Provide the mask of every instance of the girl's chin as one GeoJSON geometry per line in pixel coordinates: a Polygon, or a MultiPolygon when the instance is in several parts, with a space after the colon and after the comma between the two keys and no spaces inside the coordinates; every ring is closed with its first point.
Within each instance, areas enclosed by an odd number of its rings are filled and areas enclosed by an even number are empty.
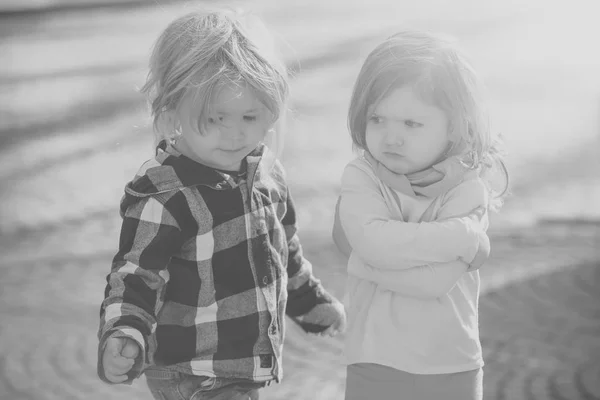
{"type": "Polygon", "coordinates": [[[405,174],[410,173],[411,169],[406,160],[399,160],[392,162],[389,161],[391,160],[385,160],[385,161],[381,163],[388,169],[393,172],[399,174],[405,174]]]}

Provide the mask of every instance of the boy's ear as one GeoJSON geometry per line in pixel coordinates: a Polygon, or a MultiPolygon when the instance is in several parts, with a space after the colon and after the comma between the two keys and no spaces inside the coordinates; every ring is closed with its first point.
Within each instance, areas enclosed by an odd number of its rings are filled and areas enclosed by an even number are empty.
{"type": "Polygon", "coordinates": [[[181,131],[181,125],[178,114],[175,110],[168,110],[162,112],[158,118],[157,123],[157,127],[164,135],[173,139],[179,135],[181,131]]]}
{"type": "Polygon", "coordinates": [[[166,132],[170,132],[174,131],[177,125],[176,121],[177,121],[175,110],[166,110],[168,111],[163,111],[160,115],[158,119],[160,126],[166,132]]]}

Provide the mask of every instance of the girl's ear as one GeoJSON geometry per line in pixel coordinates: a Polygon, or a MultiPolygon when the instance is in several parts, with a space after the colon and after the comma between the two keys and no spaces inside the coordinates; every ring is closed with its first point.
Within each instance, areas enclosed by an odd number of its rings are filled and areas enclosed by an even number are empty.
{"type": "Polygon", "coordinates": [[[463,135],[463,129],[465,129],[462,124],[455,121],[450,120],[448,124],[448,139],[451,143],[450,149],[448,153],[453,155],[457,155],[462,153],[468,146],[466,139],[463,135]]]}

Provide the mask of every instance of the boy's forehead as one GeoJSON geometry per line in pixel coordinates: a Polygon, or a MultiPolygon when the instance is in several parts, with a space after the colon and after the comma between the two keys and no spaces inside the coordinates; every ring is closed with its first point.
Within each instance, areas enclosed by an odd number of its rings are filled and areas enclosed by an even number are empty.
{"type": "Polygon", "coordinates": [[[225,85],[221,87],[213,98],[211,102],[212,107],[216,110],[231,110],[256,108],[260,108],[262,105],[258,98],[250,88],[246,86],[236,85],[231,84],[229,85],[225,85]]]}

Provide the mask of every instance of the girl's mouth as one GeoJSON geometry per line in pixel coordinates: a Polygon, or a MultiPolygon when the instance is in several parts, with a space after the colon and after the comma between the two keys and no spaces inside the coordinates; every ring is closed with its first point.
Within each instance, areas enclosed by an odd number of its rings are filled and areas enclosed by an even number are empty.
{"type": "Polygon", "coordinates": [[[404,158],[404,156],[400,154],[393,152],[383,152],[384,156],[391,158],[398,159],[404,158]]]}

